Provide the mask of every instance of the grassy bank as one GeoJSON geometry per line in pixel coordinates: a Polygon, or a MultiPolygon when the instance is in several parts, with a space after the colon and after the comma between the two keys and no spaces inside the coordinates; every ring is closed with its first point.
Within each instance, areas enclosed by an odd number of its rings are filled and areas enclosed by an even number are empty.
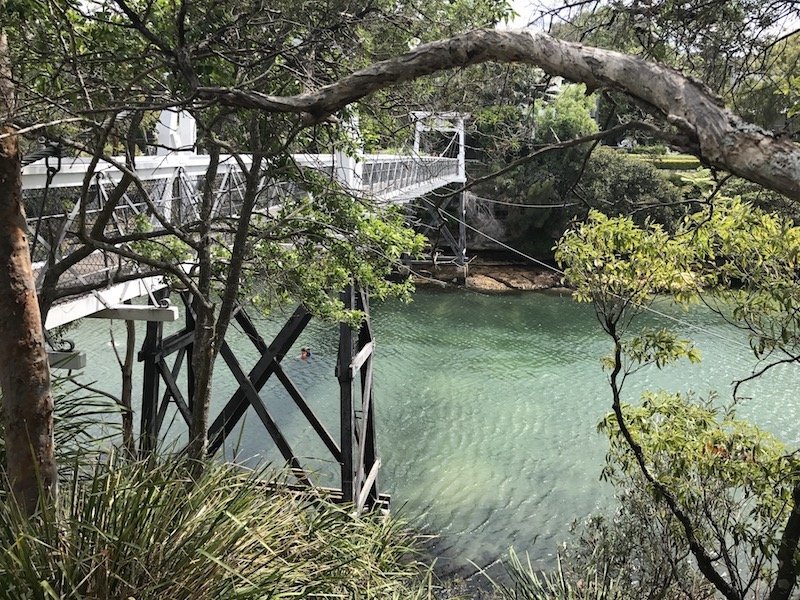
{"type": "Polygon", "coordinates": [[[115,460],[99,462],[90,474],[76,469],[72,478],[63,484],[57,504],[32,519],[24,518],[6,498],[0,509],[0,598],[12,600],[37,599],[230,599],[295,598],[411,599],[432,597],[428,571],[413,558],[413,540],[401,523],[376,515],[357,518],[344,508],[311,497],[299,496],[267,485],[262,473],[245,472],[233,465],[210,464],[197,482],[186,476],[183,464],[152,461],[131,463],[115,460]]]}

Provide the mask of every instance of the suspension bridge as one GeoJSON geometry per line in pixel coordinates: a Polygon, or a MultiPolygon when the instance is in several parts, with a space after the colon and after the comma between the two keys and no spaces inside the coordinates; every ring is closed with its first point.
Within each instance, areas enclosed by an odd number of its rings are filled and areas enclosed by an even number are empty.
{"type": "MultiPolygon", "coordinates": [[[[195,122],[185,113],[163,112],[157,131],[159,154],[135,157],[135,184],[116,197],[126,168],[124,156],[98,162],[88,158],[43,157],[23,167],[23,190],[30,233],[32,258],[38,291],[48,282],[52,302],[45,320],[46,331],[86,317],[146,322],[146,335],[138,359],[144,364],[140,428],[140,452],[148,453],[157,447],[167,413],[177,413],[188,425],[191,419],[192,391],[191,353],[194,336],[193,298],[186,292],[178,294],[186,322],[180,331],[164,337],[163,323],[179,319],[179,307],[170,303],[166,279],[111,250],[86,246],[86,235],[102,217],[103,230],[91,232],[112,239],[135,233],[143,221],[155,230],[198,220],[199,202],[211,157],[196,153],[195,122]],[[186,383],[178,385],[180,372],[185,371],[186,383]],[[147,304],[130,302],[138,298],[148,298],[147,304]]],[[[302,486],[309,486],[311,480],[258,392],[274,374],[341,468],[341,485],[328,492],[336,499],[356,504],[357,510],[386,503],[388,498],[378,493],[377,474],[380,463],[375,450],[374,412],[372,408],[372,356],[374,341],[368,319],[355,331],[341,323],[336,372],[340,388],[340,420],[337,440],[279,365],[312,317],[301,305],[270,344],[263,340],[245,311],[239,309],[234,316],[261,356],[248,372],[224,340],[219,354],[240,386],[218,413],[208,432],[211,452],[217,451],[251,407],[302,486]]],[[[403,204],[448,185],[465,183],[465,115],[414,113],[415,133],[413,148],[404,154],[367,154],[361,153],[295,154],[290,157],[298,169],[313,169],[348,192],[381,204],[403,204]],[[424,140],[432,131],[438,138],[438,152],[426,154],[424,140]]],[[[245,186],[240,160],[248,167],[251,156],[221,156],[213,185],[212,220],[237,217],[245,186]]],[[[77,369],[86,363],[80,349],[53,347],[50,362],[57,368],[77,369]]],[[[274,192],[282,182],[264,181],[256,202],[260,213],[278,210],[282,196],[274,192]]],[[[340,295],[347,308],[369,311],[365,292],[351,286],[340,295]]]]}
{"type": "MultiPolygon", "coordinates": [[[[465,182],[464,137],[464,115],[431,115],[416,113],[414,148],[405,154],[294,154],[291,158],[299,169],[313,169],[330,177],[352,194],[369,198],[379,203],[405,203],[448,185],[465,182]],[[425,134],[432,131],[449,135],[450,139],[443,151],[433,155],[422,154],[420,150],[425,134]]],[[[89,229],[106,204],[113,189],[122,180],[123,172],[115,165],[125,165],[125,157],[117,156],[114,164],[106,162],[94,166],[91,158],[41,159],[23,168],[23,186],[37,286],[39,290],[50,266],[60,264],[82,245],[78,227],[89,229]],[[91,168],[87,192],[82,191],[91,168]]],[[[158,125],[159,148],[176,148],[158,155],[136,157],[135,172],[140,184],[123,193],[103,234],[110,236],[130,234],[144,216],[157,229],[164,223],[180,224],[198,217],[199,193],[209,166],[210,156],[194,153],[196,138],[193,121],[184,113],[169,113],[158,125]]],[[[134,298],[149,295],[164,285],[160,276],[135,277],[135,266],[112,252],[97,250],[60,274],[56,290],[57,300],[48,312],[45,326],[47,330],[99,313],[109,315],[109,309],[134,298]]],[[[212,219],[234,216],[243,196],[244,184],[239,165],[233,156],[222,156],[217,171],[212,219]]],[[[272,186],[265,184],[259,196],[259,208],[268,210],[280,201],[272,186]]],[[[248,163],[249,156],[238,157],[248,163]]]]}

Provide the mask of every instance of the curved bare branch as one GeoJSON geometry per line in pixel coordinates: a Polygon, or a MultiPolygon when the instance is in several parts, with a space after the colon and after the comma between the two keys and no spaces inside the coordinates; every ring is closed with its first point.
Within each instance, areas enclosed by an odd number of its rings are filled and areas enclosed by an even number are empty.
{"type": "Polygon", "coordinates": [[[198,97],[232,106],[251,108],[272,112],[305,113],[312,122],[319,122],[334,112],[380,89],[441,71],[488,62],[519,62],[538,66],[547,72],[585,83],[590,89],[607,88],[619,90],[656,108],[686,136],[695,142],[694,153],[710,165],[723,169],[796,199],[800,199],[800,147],[789,140],[779,138],[745,121],[724,107],[723,102],[705,86],[671,68],[617,52],[560,41],[543,33],[488,30],[477,30],[452,38],[423,45],[405,54],[377,63],[315,91],[292,96],[276,96],[238,89],[201,87],[197,90],[198,97]]]}

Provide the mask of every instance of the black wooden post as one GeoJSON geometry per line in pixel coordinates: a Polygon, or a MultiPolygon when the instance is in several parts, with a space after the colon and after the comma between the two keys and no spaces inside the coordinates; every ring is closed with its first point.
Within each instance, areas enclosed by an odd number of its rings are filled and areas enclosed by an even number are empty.
{"type": "MultiPolygon", "coordinates": [[[[373,358],[371,353],[360,370],[362,397],[362,406],[361,417],[364,421],[361,431],[363,439],[359,439],[362,468],[359,474],[361,484],[365,484],[364,478],[368,476],[373,469],[377,469],[376,463],[377,461],[374,420],[375,416],[372,378],[373,358]]],[[[358,289],[358,309],[364,311],[368,318],[361,324],[359,333],[358,346],[359,351],[374,343],[374,339],[369,319],[370,312],[369,308],[368,293],[363,289],[358,289]]],[[[370,483],[366,484],[369,487],[365,507],[370,508],[378,501],[378,483],[376,475],[370,483]]],[[[363,490],[358,490],[359,495],[363,494],[363,490]]]]}
{"type": "MultiPolygon", "coordinates": [[[[354,417],[353,408],[353,375],[350,367],[353,356],[353,332],[348,323],[341,323],[336,375],[339,381],[340,389],[340,405],[341,475],[342,497],[344,502],[351,502],[355,501],[353,447],[354,417]]],[[[346,309],[355,309],[355,290],[351,284],[342,293],[341,297],[346,309]]]]}
{"type": "MultiPolygon", "coordinates": [[[[310,320],[312,315],[300,305],[295,311],[268,348],[243,310],[237,313],[236,319],[244,331],[262,354],[248,376],[256,390],[260,390],[279,366],[279,364],[310,320]]],[[[227,437],[233,430],[251,404],[246,390],[241,386],[226,404],[209,429],[209,455],[214,454],[222,445],[227,437]]]]}
{"type": "Polygon", "coordinates": [[[142,349],[139,354],[139,360],[144,362],[143,375],[142,403],[140,427],[140,456],[145,456],[151,453],[156,447],[158,439],[158,425],[159,377],[158,358],[160,351],[162,332],[162,323],[148,321],[146,327],[146,334],[142,349]]]}
{"type": "MultiPolygon", "coordinates": [[[[222,341],[219,354],[239,385],[209,428],[209,454],[215,453],[251,407],[302,486],[314,487],[308,475],[259,392],[274,374],[341,468],[341,495],[332,490],[337,500],[354,504],[358,512],[379,505],[388,506],[388,496],[379,496],[377,478],[380,461],[376,454],[372,383],[374,339],[368,318],[356,330],[341,322],[336,372],[340,387],[340,437],[337,441],[280,364],[311,319],[311,314],[300,305],[268,346],[243,308],[238,308],[233,317],[261,355],[255,364],[247,373],[226,341],[222,341]]],[[[191,354],[195,326],[194,309],[191,294],[181,293],[186,312],[185,327],[165,338],[161,322],[149,322],[139,360],[144,362],[143,401],[142,405],[140,453],[144,456],[156,449],[164,420],[170,408],[174,407],[189,425],[191,418],[192,389],[191,354]],[[183,367],[187,369],[188,397],[184,396],[177,383],[183,367]],[[174,353],[175,359],[171,367],[166,362],[174,353]],[[163,395],[159,400],[159,389],[163,380],[163,395]]],[[[350,285],[341,295],[345,308],[370,313],[366,291],[350,285]]]]}

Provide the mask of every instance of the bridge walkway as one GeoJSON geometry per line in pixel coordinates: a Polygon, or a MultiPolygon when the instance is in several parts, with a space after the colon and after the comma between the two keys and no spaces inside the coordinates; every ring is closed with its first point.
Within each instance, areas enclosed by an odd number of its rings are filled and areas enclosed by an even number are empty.
{"type": "MultiPolygon", "coordinates": [[[[463,116],[431,127],[418,120],[414,149],[405,154],[373,154],[349,156],[341,152],[329,154],[295,154],[290,157],[299,170],[310,169],[327,175],[354,194],[372,199],[378,204],[403,204],[448,185],[465,182],[463,116]],[[435,155],[419,154],[420,139],[424,131],[447,132],[452,137],[444,150],[435,155]]],[[[39,289],[50,266],[68,258],[82,246],[78,233],[80,227],[90,228],[124,174],[109,161],[93,168],[87,194],[82,189],[92,162],[87,158],[70,158],[59,161],[42,159],[23,168],[23,191],[31,237],[32,259],[39,289]]],[[[197,218],[198,195],[209,165],[210,156],[183,150],[155,156],[136,157],[136,173],[141,185],[131,185],[114,210],[105,233],[110,236],[140,231],[143,226],[157,228],[163,227],[154,215],[155,210],[170,223],[180,224],[197,218]]],[[[45,326],[48,330],[138,297],[151,295],[164,285],[162,278],[113,253],[96,250],[60,274],[56,290],[57,299],[48,313],[45,326]]],[[[216,179],[214,218],[235,216],[243,196],[244,184],[239,165],[233,156],[221,156],[216,179]]],[[[259,197],[258,211],[275,211],[285,194],[300,191],[295,185],[279,182],[265,182],[259,197]]],[[[114,157],[118,164],[124,164],[124,157],[114,157]]],[[[181,147],[173,132],[171,142],[181,147]]],[[[241,157],[248,164],[250,156],[241,157]]]]}

